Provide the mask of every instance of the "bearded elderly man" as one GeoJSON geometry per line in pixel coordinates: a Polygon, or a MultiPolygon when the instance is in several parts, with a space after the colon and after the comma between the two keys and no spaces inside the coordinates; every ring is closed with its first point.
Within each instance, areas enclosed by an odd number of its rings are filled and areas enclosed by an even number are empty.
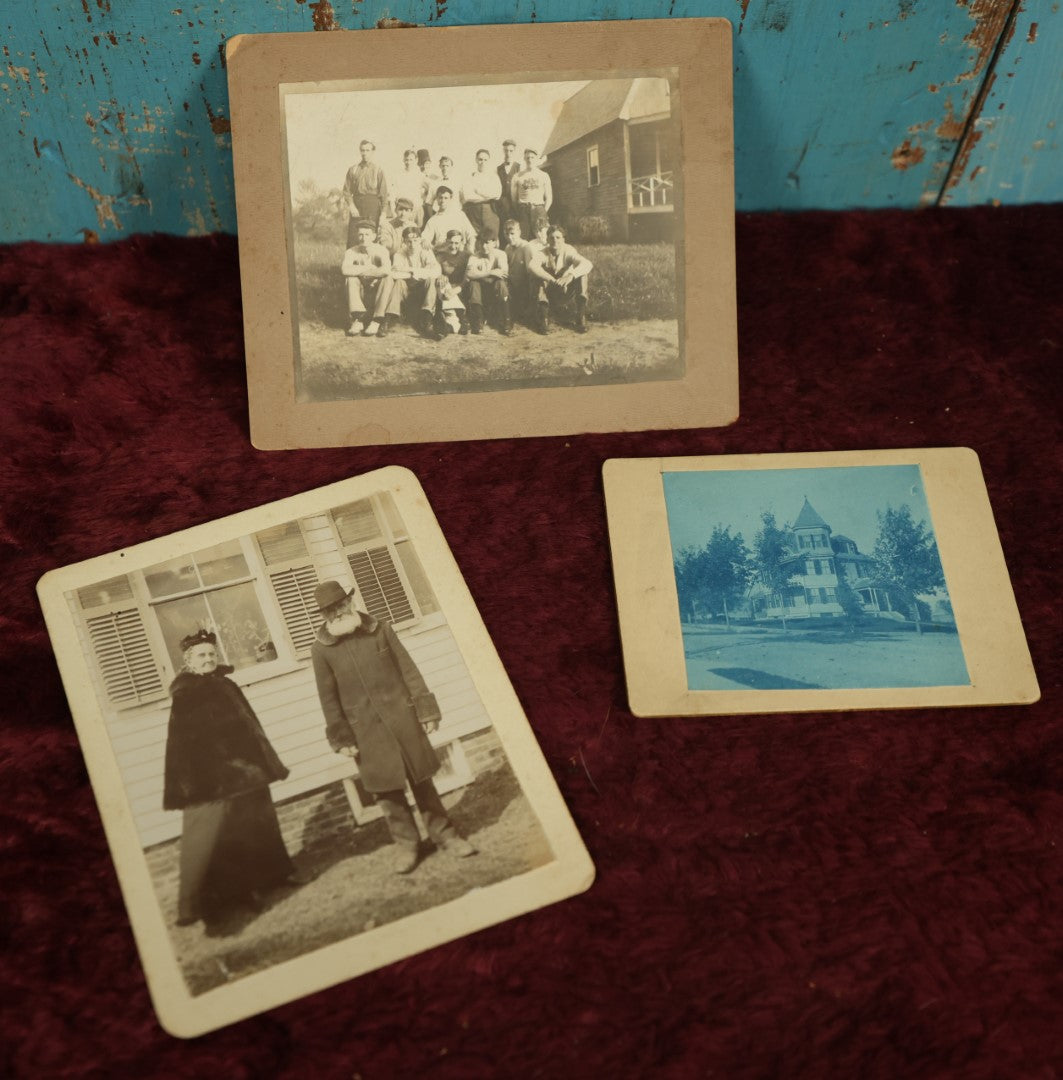
{"type": "Polygon", "coordinates": [[[430,693],[419,671],[390,626],[354,608],[354,590],[347,591],[335,579],[318,584],[314,597],[324,621],[310,651],[330,747],[357,762],[362,786],[376,797],[398,850],[395,871],[403,875],[414,871],[422,856],[420,834],[404,791],[408,782],[431,839],[439,850],[460,857],[474,855],[476,849],[460,835],[444,808],[432,779],[441,763],[427,736],[438,727],[440,715],[434,694],[430,693]]]}

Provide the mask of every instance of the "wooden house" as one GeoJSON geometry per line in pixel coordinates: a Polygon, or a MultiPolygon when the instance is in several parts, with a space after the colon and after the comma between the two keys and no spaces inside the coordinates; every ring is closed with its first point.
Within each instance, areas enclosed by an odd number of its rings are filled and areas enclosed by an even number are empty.
{"type": "Polygon", "coordinates": [[[143,847],[151,852],[171,846],[181,829],[181,813],[162,809],[164,758],[170,702],[168,688],[181,666],[180,638],[198,626],[211,626],[217,632],[221,659],[236,668],[231,678],[241,686],[290,776],[270,787],[290,850],[304,849],[324,826],[349,829],[381,813],[360,787],[355,763],[329,749],[309,653],[321,619],[312,600],[317,582],[331,578],[358,589],[359,606],[393,626],[439,702],[443,719],[431,738],[445,764],[435,780],[442,793],[468,783],[502,759],[501,745],[390,493],[384,493],[281,524],[72,592],[66,598],[79,632],[131,812],[143,847]]]}
{"type": "Polygon", "coordinates": [[[678,136],[671,110],[669,80],[661,78],[594,79],[565,101],[545,147],[545,167],[552,179],[554,202],[550,218],[581,234],[580,222],[592,217],[608,221],[608,239],[618,241],[671,240],[679,175],[678,136]]]}

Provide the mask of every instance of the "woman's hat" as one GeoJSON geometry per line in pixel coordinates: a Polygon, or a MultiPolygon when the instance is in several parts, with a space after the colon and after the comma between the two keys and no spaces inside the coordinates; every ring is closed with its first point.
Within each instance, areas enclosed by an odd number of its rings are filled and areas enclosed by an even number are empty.
{"type": "Polygon", "coordinates": [[[217,639],[215,633],[204,628],[200,628],[196,632],[181,639],[180,643],[180,647],[183,652],[199,644],[205,644],[216,645],[217,639]]]}
{"type": "Polygon", "coordinates": [[[324,614],[330,608],[352,596],[355,590],[345,590],[337,580],[329,580],[319,584],[315,589],[314,598],[320,614],[324,614]]]}

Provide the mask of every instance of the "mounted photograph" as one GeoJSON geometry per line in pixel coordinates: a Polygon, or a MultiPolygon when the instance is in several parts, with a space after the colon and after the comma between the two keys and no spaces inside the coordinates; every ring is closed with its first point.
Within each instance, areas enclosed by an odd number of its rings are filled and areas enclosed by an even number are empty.
{"type": "Polygon", "coordinates": [[[341,35],[252,35],[229,42],[229,62],[252,438],[262,448],[715,425],[732,422],[738,413],[734,273],[730,26],[723,19],[358,31],[341,35]]]}
{"type": "Polygon", "coordinates": [[[52,573],[41,580],[41,598],[160,1021],[175,1035],[194,1035],[587,888],[594,872],[416,481],[406,470],[389,469],[52,573]]]}
{"type": "Polygon", "coordinates": [[[975,457],[964,449],[918,451],[821,454],[607,463],[606,489],[629,689],[634,705],[683,713],[975,703],[984,700],[1036,700],[1036,686],[975,457]],[[641,592],[651,579],[661,593],[649,602],[668,630],[656,643],[667,662],[651,666],[641,592]],[[962,474],[970,499],[961,503],[943,478],[962,474]],[[641,512],[645,522],[637,539],[623,530],[641,512]],[[1023,663],[1003,668],[1004,654],[1023,663]],[[993,574],[981,573],[991,558],[993,574]]]}

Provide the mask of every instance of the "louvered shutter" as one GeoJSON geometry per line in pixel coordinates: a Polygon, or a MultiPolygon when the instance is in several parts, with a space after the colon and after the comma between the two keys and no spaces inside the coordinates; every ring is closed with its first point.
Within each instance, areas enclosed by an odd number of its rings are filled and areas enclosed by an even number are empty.
{"type": "Polygon", "coordinates": [[[374,618],[391,623],[400,623],[414,618],[415,614],[397,570],[391,550],[385,545],[348,553],[348,561],[366,609],[374,618]]]}
{"type": "Polygon", "coordinates": [[[318,579],[298,522],[291,522],[257,534],[258,545],[267,568],[267,574],[293,647],[297,654],[304,653],[312,645],[320,619],[313,596],[318,579]]]}
{"type": "Polygon", "coordinates": [[[141,612],[134,608],[88,617],[86,623],[94,654],[108,699],[115,707],[126,707],[162,696],[163,692],[162,679],[148,640],[141,612]]]}

